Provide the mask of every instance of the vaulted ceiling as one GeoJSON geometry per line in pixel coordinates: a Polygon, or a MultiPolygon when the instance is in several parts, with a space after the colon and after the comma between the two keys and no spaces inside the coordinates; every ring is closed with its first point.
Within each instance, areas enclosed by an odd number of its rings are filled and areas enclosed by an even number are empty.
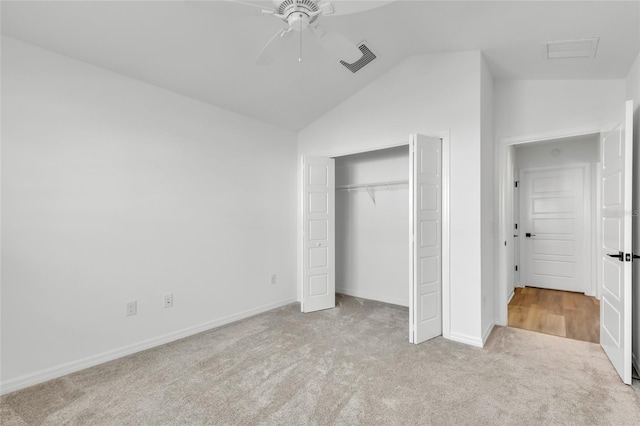
{"type": "MultiPolygon", "coordinates": [[[[364,1],[334,0],[338,14],[321,18],[325,28],[341,33],[355,44],[365,39],[380,57],[356,74],[351,73],[326,54],[307,32],[302,37],[302,60],[299,64],[300,38],[289,39],[282,56],[269,66],[255,66],[256,55],[281,26],[277,19],[262,15],[259,9],[225,1],[9,1],[2,0],[2,33],[86,62],[291,130],[300,130],[412,54],[482,50],[496,79],[624,79],[640,47],[640,2],[636,1],[364,1]],[[596,58],[557,60],[545,60],[543,43],[547,41],[600,37],[596,58]]],[[[270,2],[253,2],[269,6],[270,2]]]]}

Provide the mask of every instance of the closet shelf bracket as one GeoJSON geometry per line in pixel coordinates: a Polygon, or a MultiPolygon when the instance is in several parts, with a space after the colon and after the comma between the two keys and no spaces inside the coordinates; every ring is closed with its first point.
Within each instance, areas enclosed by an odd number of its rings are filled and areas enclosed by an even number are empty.
{"type": "Polygon", "coordinates": [[[370,186],[367,186],[366,188],[367,192],[371,199],[374,206],[376,205],[375,192],[375,191],[374,187],[370,186]]]}

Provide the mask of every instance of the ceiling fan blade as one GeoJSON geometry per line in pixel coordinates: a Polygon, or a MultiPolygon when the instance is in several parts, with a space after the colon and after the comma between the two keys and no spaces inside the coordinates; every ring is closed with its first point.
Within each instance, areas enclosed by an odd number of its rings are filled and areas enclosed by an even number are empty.
{"type": "Polygon", "coordinates": [[[256,61],[256,65],[267,65],[271,63],[280,53],[284,47],[284,39],[290,35],[290,31],[286,29],[281,29],[275,34],[263,48],[259,54],[256,61]]]}
{"type": "Polygon", "coordinates": [[[324,1],[318,3],[319,10],[321,11],[322,15],[328,15],[332,14],[336,11],[335,10],[332,4],[328,2],[324,1]]]}
{"type": "MultiPolygon", "coordinates": [[[[331,13],[336,16],[363,12],[377,8],[397,1],[399,0],[356,0],[358,1],[350,0],[335,0],[325,1],[324,0],[318,3],[319,8],[326,8],[330,7],[334,10],[331,13]]],[[[331,14],[323,12],[323,16],[331,14]]]]}
{"type": "Polygon", "coordinates": [[[238,0],[223,0],[227,2],[240,4],[244,5],[251,6],[262,9],[264,11],[272,12],[274,13],[276,12],[272,9],[272,5],[270,6],[257,4],[238,0]]]}
{"type": "Polygon", "coordinates": [[[328,32],[321,27],[317,25],[311,28],[311,32],[315,35],[319,43],[324,49],[338,60],[342,60],[348,63],[353,63],[362,57],[362,52],[352,43],[345,37],[338,33],[334,32],[328,32]]]}

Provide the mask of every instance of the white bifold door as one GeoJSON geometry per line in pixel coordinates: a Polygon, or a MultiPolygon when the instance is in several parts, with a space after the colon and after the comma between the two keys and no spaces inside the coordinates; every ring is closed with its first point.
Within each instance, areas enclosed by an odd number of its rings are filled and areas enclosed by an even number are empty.
{"type": "Polygon", "coordinates": [[[410,226],[411,262],[410,305],[410,342],[417,344],[442,334],[442,143],[441,139],[414,134],[411,139],[410,152],[410,226]]]}
{"type": "Polygon", "coordinates": [[[322,157],[304,157],[302,166],[303,172],[303,193],[302,197],[303,219],[302,291],[301,310],[306,313],[335,307],[335,176],[334,159],[322,157]]]}
{"type": "MultiPolygon", "coordinates": [[[[410,270],[409,339],[411,343],[418,343],[442,335],[442,139],[413,134],[410,143],[409,180],[410,213],[410,255],[409,264],[410,270]]],[[[302,297],[301,310],[306,313],[335,307],[335,175],[334,160],[326,157],[304,157],[302,162],[303,178],[302,209],[303,234],[302,275],[302,297]]],[[[390,283],[398,286],[404,283],[390,283]]]]}
{"type": "Polygon", "coordinates": [[[632,306],[631,295],[633,254],[632,249],[632,172],[633,144],[632,140],[633,118],[633,101],[627,101],[625,117],[621,124],[603,136],[601,141],[602,215],[602,250],[601,254],[602,272],[602,295],[600,303],[600,344],[625,384],[631,384],[632,377],[631,344],[631,312],[632,306]]]}

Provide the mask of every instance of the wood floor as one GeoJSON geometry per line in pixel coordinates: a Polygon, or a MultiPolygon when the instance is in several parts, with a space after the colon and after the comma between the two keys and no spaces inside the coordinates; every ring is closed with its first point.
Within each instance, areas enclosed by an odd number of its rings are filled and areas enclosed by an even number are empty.
{"type": "Polygon", "coordinates": [[[584,295],[585,294],[529,287],[515,289],[515,293],[508,307],[508,326],[589,342],[599,343],[600,316],[599,299],[584,295]]]}

